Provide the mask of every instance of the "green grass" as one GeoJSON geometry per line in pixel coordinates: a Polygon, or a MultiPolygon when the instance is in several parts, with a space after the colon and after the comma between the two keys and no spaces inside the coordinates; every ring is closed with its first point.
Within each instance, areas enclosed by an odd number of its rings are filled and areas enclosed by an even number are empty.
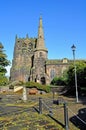
{"type": "MultiPolygon", "coordinates": [[[[38,108],[39,102],[38,102],[39,97],[42,97],[45,102],[46,102],[48,98],[48,100],[52,100],[52,98],[53,96],[51,92],[50,94],[36,95],[28,95],[28,101],[25,103],[21,101],[19,102],[14,102],[12,103],[8,102],[4,105],[7,106],[11,107],[14,106],[19,107],[19,113],[16,114],[15,112],[7,115],[1,116],[0,117],[0,123],[1,123],[4,125],[0,127],[0,130],[13,130],[11,129],[22,130],[51,130],[55,129],[56,130],[65,130],[60,124],[60,123],[64,124],[64,112],[63,105],[55,105],[54,103],[53,107],[52,112],[53,110],[53,116],[55,120],[54,120],[48,116],[49,112],[50,111],[44,108],[43,107],[43,112],[44,113],[40,114],[32,108],[34,107],[38,108]],[[28,111],[23,111],[26,110],[29,108],[31,109],[28,111]]],[[[85,103],[84,105],[81,103],[76,104],[74,98],[69,98],[60,96],[60,98],[62,98],[67,102],[69,110],[70,108],[71,110],[72,111],[68,111],[68,117],[70,118],[74,116],[73,113],[78,114],[78,112],[81,108],[82,109],[86,107],[85,103]]],[[[69,121],[69,129],[72,130],[79,130],[73,123],[69,121]]],[[[53,98],[58,99],[58,94],[53,98]]],[[[1,105],[3,106],[4,104],[2,103],[1,105]]],[[[0,113],[1,115],[1,111],[0,113]]]]}

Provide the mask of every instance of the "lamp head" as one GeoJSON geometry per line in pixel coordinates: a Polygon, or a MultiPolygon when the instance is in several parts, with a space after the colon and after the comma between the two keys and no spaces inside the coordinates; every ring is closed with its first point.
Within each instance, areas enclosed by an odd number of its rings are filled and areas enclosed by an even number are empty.
{"type": "Polygon", "coordinates": [[[73,52],[74,50],[75,52],[76,46],[74,44],[73,44],[71,48],[73,52]]]}

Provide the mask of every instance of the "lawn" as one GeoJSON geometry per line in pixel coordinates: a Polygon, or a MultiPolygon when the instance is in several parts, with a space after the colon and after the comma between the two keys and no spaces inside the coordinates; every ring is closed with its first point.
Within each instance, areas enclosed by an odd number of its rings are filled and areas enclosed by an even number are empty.
{"type": "MultiPolygon", "coordinates": [[[[28,99],[26,103],[24,103],[21,99],[22,94],[1,94],[0,109],[0,130],[65,130],[64,125],[64,110],[63,103],[60,103],[59,105],[56,103],[53,104],[53,97],[52,93],[48,93],[50,94],[36,95],[28,95],[28,99]],[[43,98],[42,99],[43,104],[42,105],[42,114],[39,114],[39,97],[43,98]],[[50,113],[51,112],[53,113],[50,113]]],[[[55,95],[54,100],[57,101],[58,99],[66,102],[67,102],[68,113],[69,125],[69,130],[85,130],[85,126],[86,126],[85,122],[86,118],[86,109],[85,98],[79,99],[81,101],[78,103],[75,102],[75,98],[66,97],[55,95]],[[78,119],[79,117],[80,119],[80,120],[78,119]]]]}

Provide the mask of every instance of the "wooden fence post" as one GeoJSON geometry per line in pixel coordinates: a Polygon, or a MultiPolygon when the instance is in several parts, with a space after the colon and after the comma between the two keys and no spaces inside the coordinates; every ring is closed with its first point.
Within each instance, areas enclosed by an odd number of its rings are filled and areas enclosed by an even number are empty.
{"type": "Polygon", "coordinates": [[[67,103],[65,101],[64,106],[64,118],[65,126],[65,130],[69,130],[68,119],[68,112],[67,103]]]}

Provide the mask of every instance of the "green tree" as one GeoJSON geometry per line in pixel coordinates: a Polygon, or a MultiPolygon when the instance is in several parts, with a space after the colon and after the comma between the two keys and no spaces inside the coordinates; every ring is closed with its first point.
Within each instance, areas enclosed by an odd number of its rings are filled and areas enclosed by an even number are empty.
{"type": "MultiPolygon", "coordinates": [[[[51,82],[51,84],[56,85],[61,85],[65,86],[65,88],[67,91],[66,95],[68,93],[70,95],[75,95],[75,71],[74,64],[72,63],[67,70],[63,73],[62,77],[55,77],[51,82]]],[[[83,91],[85,94],[86,90],[86,61],[84,60],[82,61],[76,61],[75,66],[76,64],[76,70],[77,78],[77,82],[79,94],[82,94],[83,91]]]]}
{"type": "MultiPolygon", "coordinates": [[[[85,94],[86,92],[86,61],[77,61],[76,63],[76,67],[77,81],[78,91],[79,95],[83,93],[85,94]]],[[[75,75],[74,64],[71,64],[69,67],[68,71],[67,69],[67,82],[66,80],[67,84],[67,87],[66,87],[68,91],[68,94],[73,95],[75,95],[75,75]]]]}
{"type": "Polygon", "coordinates": [[[78,85],[81,87],[86,87],[86,62],[84,61],[85,62],[82,61],[78,63],[77,70],[77,77],[78,85]]]}
{"type": "MultiPolygon", "coordinates": [[[[86,61],[80,61],[76,62],[76,68],[77,78],[77,82],[78,86],[82,87],[85,86],[86,86],[86,61]]],[[[72,63],[67,72],[67,82],[68,86],[74,86],[75,84],[75,73],[74,66],[72,63]]]]}
{"type": "Polygon", "coordinates": [[[10,63],[9,59],[8,61],[7,59],[7,55],[5,54],[4,47],[1,42],[0,45],[0,85],[2,85],[6,84],[7,80],[6,76],[5,75],[7,71],[5,67],[9,65],[10,63]]]}
{"type": "Polygon", "coordinates": [[[66,85],[66,78],[65,80],[64,76],[60,77],[53,77],[55,78],[51,81],[51,85],[55,85],[64,86],[66,85]]]}

